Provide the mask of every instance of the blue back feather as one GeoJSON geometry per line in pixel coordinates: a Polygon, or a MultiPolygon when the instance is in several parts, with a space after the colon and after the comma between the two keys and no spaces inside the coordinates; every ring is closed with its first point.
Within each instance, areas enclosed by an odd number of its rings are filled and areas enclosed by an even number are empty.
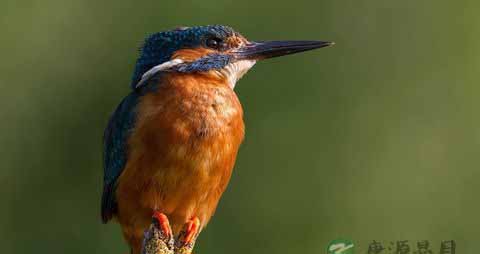
{"type": "Polygon", "coordinates": [[[136,92],[132,92],[126,97],[122,101],[112,115],[106,128],[104,134],[104,187],[101,208],[102,221],[105,223],[110,219],[116,211],[117,206],[115,196],[115,189],[118,177],[120,176],[125,166],[127,159],[127,142],[136,120],[136,110],[140,95],[136,92]]]}

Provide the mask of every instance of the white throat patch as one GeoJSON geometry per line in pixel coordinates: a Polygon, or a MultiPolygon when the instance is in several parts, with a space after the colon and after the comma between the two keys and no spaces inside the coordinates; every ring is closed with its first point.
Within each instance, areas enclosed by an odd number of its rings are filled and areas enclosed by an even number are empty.
{"type": "Polygon", "coordinates": [[[249,69],[253,67],[256,62],[255,60],[241,60],[234,62],[230,63],[226,66],[223,69],[219,70],[228,80],[229,84],[233,90],[236,84],[236,83],[249,69]]]}

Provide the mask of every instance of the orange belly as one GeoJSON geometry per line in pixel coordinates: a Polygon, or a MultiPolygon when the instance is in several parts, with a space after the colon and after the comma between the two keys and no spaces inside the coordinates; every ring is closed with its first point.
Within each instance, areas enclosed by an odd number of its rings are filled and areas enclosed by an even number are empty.
{"type": "Polygon", "coordinates": [[[205,79],[201,76],[197,76],[177,74],[163,81],[158,90],[144,96],[140,103],[137,122],[130,139],[127,164],[119,179],[116,194],[118,205],[117,218],[122,227],[126,239],[136,253],[140,251],[144,231],[151,222],[152,211],[156,210],[168,215],[174,234],[178,234],[185,222],[195,216],[199,218],[202,228],[209,221],[230,178],[238,150],[244,134],[243,114],[241,106],[233,90],[226,84],[205,79]]]}

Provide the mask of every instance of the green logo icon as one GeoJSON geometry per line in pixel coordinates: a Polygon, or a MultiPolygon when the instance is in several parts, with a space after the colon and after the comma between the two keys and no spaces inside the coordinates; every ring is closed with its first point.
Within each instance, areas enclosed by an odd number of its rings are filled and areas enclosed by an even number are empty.
{"type": "Polygon", "coordinates": [[[327,250],[327,254],[354,254],[354,245],[352,241],[344,239],[337,239],[329,243],[327,250]]]}

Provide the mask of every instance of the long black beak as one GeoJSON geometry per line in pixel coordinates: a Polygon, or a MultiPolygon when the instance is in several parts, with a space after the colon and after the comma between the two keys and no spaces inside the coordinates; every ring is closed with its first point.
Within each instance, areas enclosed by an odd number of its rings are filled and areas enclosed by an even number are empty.
{"type": "Polygon", "coordinates": [[[334,42],[318,41],[265,41],[263,42],[252,42],[240,48],[233,52],[238,59],[260,60],[270,58],[292,54],[315,49],[329,46],[334,45],[334,42]]]}

